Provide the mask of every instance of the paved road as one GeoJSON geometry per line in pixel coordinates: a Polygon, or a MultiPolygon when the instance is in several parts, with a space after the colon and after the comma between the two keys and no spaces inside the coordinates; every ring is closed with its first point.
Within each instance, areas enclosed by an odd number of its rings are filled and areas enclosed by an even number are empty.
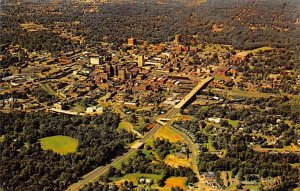
{"type": "MultiPolygon", "coordinates": [[[[139,148],[131,148],[131,149],[127,151],[124,155],[120,156],[115,159],[113,159],[113,162],[105,166],[101,166],[90,172],[81,178],[83,179],[78,182],[73,184],[68,188],[67,187],[67,191],[77,191],[82,188],[87,184],[90,182],[92,182],[100,176],[104,174],[109,168],[118,162],[122,160],[139,148]]],[[[143,137],[143,138],[139,140],[139,142],[144,143],[156,132],[160,129],[161,125],[157,124],[143,137]]],[[[172,109],[168,111],[164,117],[165,118],[170,118],[176,115],[176,114],[181,110],[172,108],[172,109]]],[[[141,146],[143,145],[142,143],[141,146]]]]}
{"type": "Polygon", "coordinates": [[[192,165],[193,170],[197,176],[197,177],[200,182],[200,175],[198,167],[198,156],[199,152],[198,148],[192,140],[184,133],[179,130],[178,130],[170,125],[168,127],[173,131],[179,134],[187,143],[189,147],[190,151],[192,151],[192,157],[193,167],[192,165]]]}
{"type": "Polygon", "coordinates": [[[84,176],[83,179],[76,183],[71,185],[67,190],[70,191],[77,191],[84,187],[84,185],[88,184],[89,182],[93,182],[93,181],[104,173],[108,170],[110,166],[112,166],[118,162],[122,160],[127,156],[134,152],[137,149],[131,149],[123,155],[113,160],[113,162],[105,166],[101,166],[92,171],[84,176]]]}
{"type": "MultiPolygon", "coordinates": [[[[161,125],[157,123],[144,137],[139,140],[140,144],[136,147],[132,148],[125,153],[124,155],[120,156],[113,160],[113,162],[105,166],[101,166],[92,171],[84,176],[83,176],[82,180],[76,183],[71,185],[67,190],[70,191],[77,191],[85,185],[89,183],[90,182],[92,182],[97,178],[105,173],[109,168],[109,167],[122,160],[144,144],[152,135],[160,129],[161,125]]],[[[175,116],[180,110],[181,106],[180,108],[176,107],[175,107],[171,109],[161,118],[171,118],[175,116]]],[[[199,86],[199,87],[213,79],[212,77],[207,77],[204,82],[197,86],[199,86]]],[[[194,144],[190,143],[189,144],[193,149],[194,144]]],[[[169,122],[165,124],[168,126],[171,123],[169,122]]],[[[197,175],[199,176],[199,172],[197,175]]],[[[193,167],[196,168],[198,167],[193,167]]]]}

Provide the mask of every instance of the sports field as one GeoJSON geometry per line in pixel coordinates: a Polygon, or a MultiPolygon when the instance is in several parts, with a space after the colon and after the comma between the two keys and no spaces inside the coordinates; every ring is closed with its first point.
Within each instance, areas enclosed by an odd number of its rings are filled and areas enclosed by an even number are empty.
{"type": "Polygon", "coordinates": [[[40,140],[41,145],[42,149],[46,150],[50,150],[49,149],[62,155],[69,153],[75,152],[78,145],[78,140],[68,136],[57,135],[57,136],[46,137],[41,139],[40,140]]]}

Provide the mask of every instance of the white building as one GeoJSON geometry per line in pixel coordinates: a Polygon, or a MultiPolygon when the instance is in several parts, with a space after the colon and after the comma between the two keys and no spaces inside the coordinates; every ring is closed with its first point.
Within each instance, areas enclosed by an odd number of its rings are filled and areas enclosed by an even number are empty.
{"type": "Polygon", "coordinates": [[[99,65],[100,64],[99,57],[98,55],[91,55],[90,58],[90,64],[95,65],[99,65]]]}
{"type": "Polygon", "coordinates": [[[91,114],[102,114],[104,110],[104,108],[103,107],[91,106],[92,107],[87,107],[86,109],[86,113],[91,114]]]}
{"type": "Polygon", "coordinates": [[[208,119],[209,122],[213,122],[219,124],[221,120],[220,118],[211,117],[209,118],[208,119]]]}

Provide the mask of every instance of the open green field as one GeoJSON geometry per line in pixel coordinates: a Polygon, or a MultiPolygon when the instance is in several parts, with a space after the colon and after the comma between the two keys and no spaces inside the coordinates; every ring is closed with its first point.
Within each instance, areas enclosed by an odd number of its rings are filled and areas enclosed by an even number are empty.
{"type": "Polygon", "coordinates": [[[291,146],[286,146],[282,148],[263,148],[259,145],[256,145],[254,148],[255,151],[262,152],[272,151],[281,153],[286,151],[297,152],[295,151],[300,152],[300,147],[294,144],[289,145],[291,146]]]}
{"type": "Polygon", "coordinates": [[[236,127],[239,123],[241,121],[237,120],[232,120],[228,119],[228,123],[234,127],[236,127]]]}
{"type": "Polygon", "coordinates": [[[3,140],[4,141],[4,135],[0,137],[0,144],[3,140]]]}
{"type": "Polygon", "coordinates": [[[57,135],[57,136],[46,137],[41,139],[40,140],[42,149],[45,150],[49,150],[49,149],[62,155],[69,153],[75,152],[78,145],[78,140],[68,136],[57,135]]]}
{"type": "Polygon", "coordinates": [[[181,136],[175,132],[173,131],[169,128],[165,126],[161,128],[154,134],[155,139],[156,138],[161,138],[169,140],[171,142],[175,142],[183,140],[181,136]]]}
{"type": "Polygon", "coordinates": [[[230,96],[231,97],[243,97],[248,98],[255,97],[253,98],[266,97],[271,97],[269,96],[277,97],[278,95],[270,93],[264,93],[256,91],[246,91],[240,90],[236,88],[231,89],[233,90],[225,89],[213,89],[212,92],[218,95],[222,95],[224,97],[230,96]]]}
{"type": "Polygon", "coordinates": [[[238,56],[246,56],[251,53],[258,53],[260,51],[272,50],[273,48],[272,47],[264,46],[262,47],[250,50],[242,51],[236,54],[238,56]]]}
{"type": "Polygon", "coordinates": [[[300,168],[300,163],[293,163],[295,164],[289,164],[294,168],[300,168]]]}
{"type": "Polygon", "coordinates": [[[123,129],[129,132],[132,132],[133,128],[133,125],[129,122],[125,121],[121,121],[123,122],[120,122],[118,128],[123,129]]]}
{"type": "Polygon", "coordinates": [[[205,105],[206,106],[201,106],[201,109],[206,110],[204,109],[209,109],[209,106],[205,105]]]}
{"type": "Polygon", "coordinates": [[[152,136],[145,142],[145,146],[149,146],[148,145],[152,147],[154,146],[154,140],[155,140],[153,136],[152,136]]]}
{"type": "Polygon", "coordinates": [[[128,132],[130,132],[140,137],[142,137],[142,134],[138,131],[137,131],[138,129],[137,127],[137,130],[136,130],[134,125],[131,123],[127,121],[124,120],[120,122],[117,130],[123,129],[128,132]]]}

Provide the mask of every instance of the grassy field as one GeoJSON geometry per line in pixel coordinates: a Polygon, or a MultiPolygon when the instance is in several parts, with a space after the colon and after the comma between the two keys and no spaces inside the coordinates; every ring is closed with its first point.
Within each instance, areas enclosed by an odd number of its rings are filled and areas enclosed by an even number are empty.
{"type": "Polygon", "coordinates": [[[225,89],[215,89],[211,90],[214,91],[212,92],[218,95],[234,97],[241,97],[250,98],[255,97],[253,98],[266,97],[271,97],[269,96],[277,97],[278,95],[270,93],[264,93],[256,91],[243,91],[239,89],[235,88],[231,89],[233,90],[225,89]]]}
{"type": "Polygon", "coordinates": [[[165,182],[166,183],[165,187],[170,188],[179,186],[177,187],[180,187],[181,189],[185,189],[183,190],[187,189],[187,186],[185,184],[187,180],[187,178],[185,177],[172,177],[168,178],[165,182]]]}
{"type": "Polygon", "coordinates": [[[136,130],[134,125],[133,124],[129,122],[124,120],[125,121],[120,122],[118,128],[119,129],[123,129],[127,131],[128,132],[130,132],[137,135],[137,136],[142,137],[142,134],[138,131],[136,130]]]}
{"type": "Polygon", "coordinates": [[[294,168],[300,168],[300,163],[293,163],[295,164],[289,164],[294,168]]]}
{"type": "Polygon", "coordinates": [[[133,125],[129,122],[125,121],[121,121],[123,122],[120,122],[118,128],[124,129],[125,130],[129,132],[131,132],[133,129],[133,125]]]}
{"type": "Polygon", "coordinates": [[[238,120],[232,120],[228,119],[228,123],[234,127],[236,127],[240,121],[238,120]]]}
{"type": "Polygon", "coordinates": [[[247,56],[248,54],[253,53],[258,53],[260,51],[272,50],[273,49],[272,47],[265,46],[251,50],[242,51],[236,54],[236,56],[241,57],[247,56]]]}
{"type": "Polygon", "coordinates": [[[125,176],[117,178],[111,178],[111,180],[115,182],[117,185],[120,184],[126,180],[131,181],[136,185],[137,185],[140,178],[144,178],[146,179],[148,178],[153,180],[154,182],[154,186],[157,185],[157,181],[162,178],[162,175],[152,174],[134,173],[130,173],[132,174],[126,174],[125,176]]]}
{"type": "Polygon", "coordinates": [[[146,146],[148,146],[148,145],[152,147],[154,146],[154,138],[152,135],[145,143],[146,146]]]}
{"type": "Polygon", "coordinates": [[[297,151],[300,152],[300,147],[294,144],[289,145],[291,146],[286,146],[282,148],[263,148],[259,145],[256,145],[254,148],[254,150],[261,152],[273,151],[281,153],[282,152],[288,151],[295,152],[297,151]]]}
{"type": "Polygon", "coordinates": [[[0,144],[3,140],[4,141],[4,135],[0,137],[0,144]]]}
{"type": "Polygon", "coordinates": [[[69,153],[75,152],[78,145],[78,140],[71,137],[58,135],[57,136],[53,136],[40,139],[42,149],[46,150],[50,150],[49,149],[62,155],[69,153]]]}
{"type": "Polygon", "coordinates": [[[183,140],[181,136],[176,133],[168,128],[169,127],[161,127],[163,128],[159,129],[159,131],[154,134],[154,137],[157,138],[159,137],[160,138],[166,139],[170,141],[171,142],[175,142],[183,140]]]}

